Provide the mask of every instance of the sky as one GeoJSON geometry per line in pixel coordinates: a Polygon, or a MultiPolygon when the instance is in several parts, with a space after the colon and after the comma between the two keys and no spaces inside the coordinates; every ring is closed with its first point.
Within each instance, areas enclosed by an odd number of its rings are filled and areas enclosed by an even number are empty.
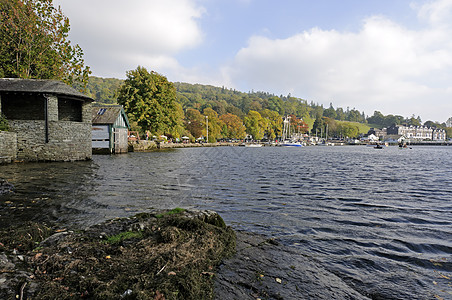
{"type": "Polygon", "coordinates": [[[423,122],[430,120],[444,122],[452,116],[452,0],[216,0],[55,0],[54,5],[60,6],[71,25],[70,38],[73,44],[79,44],[84,52],[85,65],[90,66],[93,76],[125,79],[128,72],[141,66],[167,77],[169,81],[205,84],[235,89],[243,92],[262,91],[277,95],[292,96],[329,107],[354,108],[370,116],[377,110],[385,115],[420,116],[423,122]]]}

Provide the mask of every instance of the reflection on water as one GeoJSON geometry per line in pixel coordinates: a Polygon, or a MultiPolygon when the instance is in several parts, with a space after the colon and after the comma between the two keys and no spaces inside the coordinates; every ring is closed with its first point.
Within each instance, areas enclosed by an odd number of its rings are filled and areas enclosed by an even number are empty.
{"type": "Polygon", "coordinates": [[[129,215],[154,208],[190,207],[217,210],[235,229],[243,229],[276,237],[307,255],[322,262],[325,267],[362,292],[366,292],[380,299],[418,299],[452,298],[452,147],[416,147],[402,150],[395,147],[378,150],[362,147],[250,148],[235,147],[182,149],[168,152],[138,153],[116,156],[95,156],[91,162],[33,164],[18,164],[0,167],[0,178],[6,179],[16,186],[16,194],[0,197],[0,226],[32,219],[58,223],[71,227],[83,227],[109,218],[129,215]]]}

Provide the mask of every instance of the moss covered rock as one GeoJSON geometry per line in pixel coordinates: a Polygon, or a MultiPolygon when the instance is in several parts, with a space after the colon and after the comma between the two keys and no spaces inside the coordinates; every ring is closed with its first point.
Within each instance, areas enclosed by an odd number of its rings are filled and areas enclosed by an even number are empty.
{"type": "MultiPolygon", "coordinates": [[[[72,299],[77,298],[108,299],[213,299],[213,279],[217,267],[224,258],[232,255],[235,250],[235,233],[224,222],[218,214],[211,212],[189,211],[182,210],[175,213],[141,214],[134,217],[112,220],[89,228],[81,232],[66,232],[53,235],[34,247],[34,251],[28,246],[24,251],[28,249],[25,268],[32,274],[25,280],[33,289],[22,288],[24,295],[36,299],[72,299]]],[[[20,289],[25,281],[21,279],[14,291],[0,289],[0,298],[9,298],[20,289]]]]}

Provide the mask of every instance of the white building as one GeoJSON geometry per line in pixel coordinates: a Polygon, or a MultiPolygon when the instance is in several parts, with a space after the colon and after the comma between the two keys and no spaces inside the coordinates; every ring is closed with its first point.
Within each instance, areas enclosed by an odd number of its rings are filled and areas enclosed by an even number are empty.
{"type": "Polygon", "coordinates": [[[411,126],[397,125],[393,125],[387,129],[388,135],[400,135],[405,137],[408,139],[419,140],[419,141],[423,140],[442,141],[446,140],[446,133],[444,129],[432,128],[424,126],[411,126]]]}

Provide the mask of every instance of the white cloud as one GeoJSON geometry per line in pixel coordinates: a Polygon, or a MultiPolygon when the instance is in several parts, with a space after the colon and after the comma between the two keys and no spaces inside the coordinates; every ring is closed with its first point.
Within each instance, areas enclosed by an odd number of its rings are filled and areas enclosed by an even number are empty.
{"type": "Polygon", "coordinates": [[[340,32],[332,30],[328,31],[317,28],[305,31],[285,39],[271,39],[261,36],[251,37],[247,46],[238,51],[233,64],[225,67],[226,75],[238,88],[260,90],[293,95],[326,104],[332,101],[334,106],[357,108],[371,115],[375,109],[385,114],[393,113],[408,116],[412,114],[420,115],[425,120],[437,117],[444,122],[452,113],[450,82],[452,82],[452,47],[450,26],[452,2],[444,0],[430,3],[418,8],[420,17],[429,20],[429,26],[421,30],[411,30],[380,16],[367,18],[358,32],[340,32]]]}
{"type": "Polygon", "coordinates": [[[134,69],[139,65],[150,64],[145,66],[157,70],[174,68],[176,63],[172,56],[184,50],[196,47],[204,38],[197,22],[204,12],[203,8],[195,5],[191,0],[174,0],[170,1],[142,0],[125,1],[113,0],[79,0],[75,1],[67,0],[59,0],[54,3],[61,6],[65,15],[69,17],[71,25],[71,38],[75,43],[79,43],[84,50],[87,66],[94,62],[97,68],[92,71],[101,76],[115,76],[124,77],[127,70],[134,69]],[[111,74],[108,70],[119,70],[118,66],[111,66],[117,64],[125,68],[122,74],[111,74]]]}
{"type": "Polygon", "coordinates": [[[426,3],[422,5],[416,4],[411,4],[412,8],[418,10],[418,15],[420,19],[425,20],[429,23],[435,26],[450,26],[450,18],[452,10],[452,0],[438,0],[436,1],[431,1],[426,3]]]}

